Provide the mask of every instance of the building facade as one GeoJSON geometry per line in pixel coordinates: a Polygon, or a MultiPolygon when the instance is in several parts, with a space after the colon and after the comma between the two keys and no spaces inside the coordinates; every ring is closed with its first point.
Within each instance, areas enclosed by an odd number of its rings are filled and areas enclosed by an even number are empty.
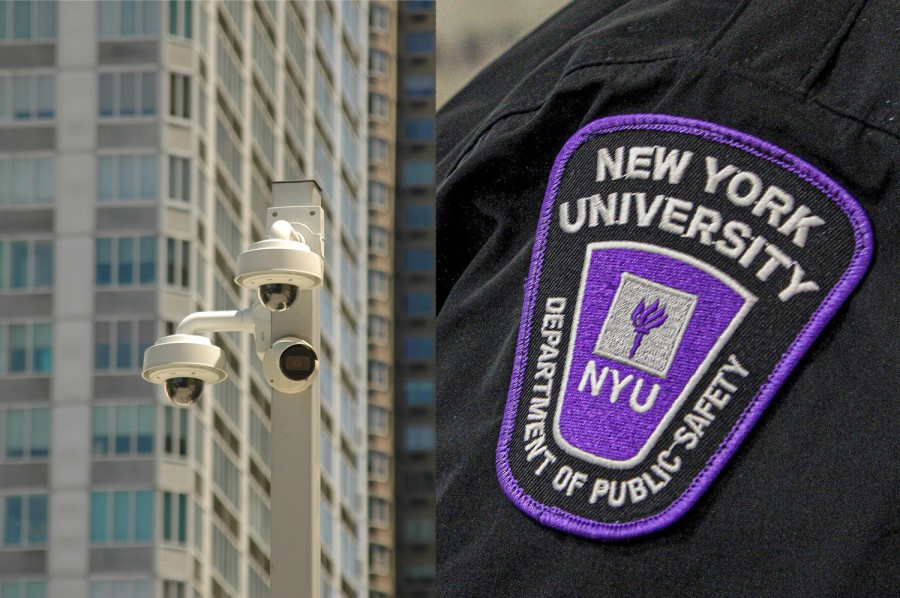
{"type": "Polygon", "coordinates": [[[395,574],[394,423],[394,294],[395,162],[397,110],[397,1],[374,0],[370,3],[369,24],[368,171],[368,380],[368,481],[369,585],[371,598],[393,598],[396,594],[395,574]]]}
{"type": "Polygon", "coordinates": [[[435,595],[434,458],[435,288],[435,188],[434,169],[435,147],[434,115],[435,105],[435,2],[428,0],[399,2],[398,27],[398,71],[396,154],[397,165],[395,245],[395,372],[396,404],[395,408],[396,492],[396,547],[398,596],[405,598],[427,598],[435,595]]]}
{"type": "Polygon", "coordinates": [[[368,5],[362,2],[117,0],[101,2],[0,2],[0,544],[0,597],[268,597],[270,556],[270,394],[248,336],[230,332],[212,337],[227,353],[229,380],[207,389],[195,408],[177,409],[140,376],[143,350],[193,311],[247,308],[254,296],[233,283],[236,256],[262,236],[272,181],[315,178],[321,184],[326,215],[326,278],[322,295],[321,390],[321,520],[323,597],[368,595],[368,527],[366,521],[366,246],[368,5]]]}

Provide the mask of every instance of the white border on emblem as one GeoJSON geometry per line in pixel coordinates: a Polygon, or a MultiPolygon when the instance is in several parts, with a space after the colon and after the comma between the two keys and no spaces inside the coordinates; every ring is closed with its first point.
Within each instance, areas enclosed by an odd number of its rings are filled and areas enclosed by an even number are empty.
{"type": "Polygon", "coordinates": [[[585,461],[612,469],[629,469],[643,462],[690,393],[699,382],[726,343],[746,316],[758,298],[734,279],[710,265],[686,254],[654,245],[627,241],[592,242],[587,245],[577,304],[562,385],[560,389],[553,424],[554,437],[558,445],[567,453],[585,461]],[[591,254],[596,249],[633,249],[666,256],[686,263],[708,273],[731,288],[745,299],[745,303],[737,313],[683,389],[638,454],[624,461],[607,459],[587,452],[569,444],[561,434],[559,423],[565,393],[568,383],[570,367],[574,350],[574,336],[577,332],[591,254]]]}

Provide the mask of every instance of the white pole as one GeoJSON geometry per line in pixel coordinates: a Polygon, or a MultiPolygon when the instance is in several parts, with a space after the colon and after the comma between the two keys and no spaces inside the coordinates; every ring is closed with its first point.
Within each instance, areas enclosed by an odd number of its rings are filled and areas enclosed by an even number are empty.
{"type": "MultiPolygon", "coordinates": [[[[272,390],[272,446],[271,515],[272,542],[271,557],[271,597],[276,598],[320,598],[321,561],[319,508],[320,494],[320,382],[317,375],[312,386],[302,393],[291,395],[272,390]]],[[[273,341],[285,336],[300,336],[320,352],[320,296],[317,288],[299,293],[295,304],[286,311],[273,313],[271,336],[273,341]]],[[[321,198],[314,181],[277,183],[273,187],[275,208],[282,206],[318,206],[317,220],[321,221],[321,198]]],[[[270,209],[267,228],[278,218],[270,209]]],[[[313,247],[313,251],[321,252],[321,246],[313,247]]]]}

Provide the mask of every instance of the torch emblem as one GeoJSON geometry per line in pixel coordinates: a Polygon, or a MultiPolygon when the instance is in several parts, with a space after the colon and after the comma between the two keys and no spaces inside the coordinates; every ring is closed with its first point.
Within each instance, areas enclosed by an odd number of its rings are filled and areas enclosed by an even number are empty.
{"type": "Polygon", "coordinates": [[[631,318],[635,333],[635,339],[629,355],[630,359],[634,357],[645,335],[649,334],[650,331],[663,325],[668,317],[665,311],[665,305],[661,306],[658,299],[649,307],[645,307],[645,301],[643,298],[632,313],[631,318]]]}

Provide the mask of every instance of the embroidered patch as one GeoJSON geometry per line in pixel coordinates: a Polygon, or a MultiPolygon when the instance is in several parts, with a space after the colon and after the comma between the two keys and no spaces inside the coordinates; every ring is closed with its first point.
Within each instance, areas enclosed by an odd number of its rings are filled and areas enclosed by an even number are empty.
{"type": "Polygon", "coordinates": [[[811,343],[860,281],[870,262],[873,239],[863,209],[836,183],[804,161],[754,137],[705,122],[661,115],[633,115],[600,119],[583,128],[565,145],[553,168],[541,214],[526,291],[514,368],[497,453],[497,472],[505,492],[518,507],[545,525],[586,537],[604,539],[628,538],[659,530],[681,517],[712,483],[811,343]]]}

